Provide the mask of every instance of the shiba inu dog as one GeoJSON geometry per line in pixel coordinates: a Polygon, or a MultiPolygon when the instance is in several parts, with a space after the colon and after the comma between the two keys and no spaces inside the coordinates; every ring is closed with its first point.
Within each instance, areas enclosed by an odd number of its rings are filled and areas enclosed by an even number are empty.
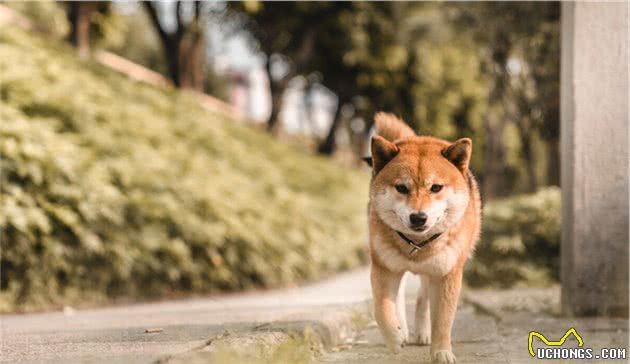
{"type": "Polygon", "coordinates": [[[369,220],[371,267],[371,279],[376,319],[388,347],[396,353],[410,340],[406,319],[403,274],[408,271],[419,275],[421,283],[415,314],[415,332],[411,340],[422,345],[431,344],[431,360],[440,363],[456,363],[451,344],[451,332],[461,287],[463,268],[479,237],[481,220],[481,202],[478,187],[469,167],[472,145],[471,139],[465,138],[450,142],[427,136],[418,136],[401,120],[390,114],[378,113],[375,117],[376,134],[371,141],[371,164],[373,169],[370,187],[369,220]]]}

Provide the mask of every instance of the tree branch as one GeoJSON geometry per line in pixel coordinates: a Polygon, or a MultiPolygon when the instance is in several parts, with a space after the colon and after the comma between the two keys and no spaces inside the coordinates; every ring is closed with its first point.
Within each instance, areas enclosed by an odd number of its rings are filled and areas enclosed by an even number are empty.
{"type": "Polygon", "coordinates": [[[198,21],[200,17],[200,11],[201,3],[200,1],[196,1],[194,2],[195,14],[195,20],[198,21]]]}
{"type": "Polygon", "coordinates": [[[308,62],[313,54],[315,43],[316,37],[316,33],[313,28],[309,28],[305,33],[302,38],[300,49],[299,49],[295,58],[296,69],[296,73],[301,73],[304,64],[308,62]]]}
{"type": "Polygon", "coordinates": [[[168,47],[171,40],[171,36],[165,31],[160,22],[158,14],[156,9],[150,1],[142,1],[143,5],[147,11],[152,22],[164,46],[164,47],[168,47]]]}
{"type": "Polygon", "coordinates": [[[176,3],[175,16],[176,14],[176,31],[175,33],[177,38],[181,38],[183,35],[186,27],[183,23],[183,21],[181,15],[181,10],[182,2],[178,0],[176,3]]]}

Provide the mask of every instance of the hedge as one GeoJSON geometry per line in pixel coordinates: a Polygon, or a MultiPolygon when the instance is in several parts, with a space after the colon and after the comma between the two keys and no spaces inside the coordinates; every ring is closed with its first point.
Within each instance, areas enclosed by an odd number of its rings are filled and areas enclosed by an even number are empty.
{"type": "Polygon", "coordinates": [[[482,238],[471,261],[466,265],[466,280],[469,285],[475,287],[485,286],[499,288],[517,286],[543,286],[559,282],[560,210],[560,189],[556,187],[547,187],[533,194],[517,196],[490,202],[484,209],[484,214],[482,238]]]}
{"type": "Polygon", "coordinates": [[[5,27],[0,30],[0,221],[2,247],[0,266],[0,311],[24,310],[78,302],[100,302],[114,298],[164,297],[193,292],[198,293],[285,285],[353,267],[365,262],[366,229],[365,222],[368,174],[347,170],[297,148],[280,143],[263,133],[202,109],[192,96],[173,90],[161,90],[132,81],[90,61],[80,61],[68,46],[5,27]]]}

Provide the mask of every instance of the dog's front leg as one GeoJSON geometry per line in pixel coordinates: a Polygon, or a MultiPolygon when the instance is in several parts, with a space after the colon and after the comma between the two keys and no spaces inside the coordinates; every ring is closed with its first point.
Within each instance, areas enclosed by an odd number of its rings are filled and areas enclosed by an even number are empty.
{"type": "Polygon", "coordinates": [[[397,297],[401,280],[403,273],[395,273],[374,263],[373,262],[371,270],[371,280],[373,295],[376,320],[383,335],[387,347],[395,353],[399,353],[404,344],[405,338],[398,316],[397,309],[397,297]]]}
{"type": "Polygon", "coordinates": [[[456,363],[456,359],[452,351],[451,340],[451,333],[462,283],[462,270],[457,268],[445,276],[441,277],[432,277],[430,284],[431,328],[432,326],[431,345],[431,358],[434,363],[445,363],[452,364],[456,363]]]}
{"type": "Polygon", "coordinates": [[[428,276],[420,274],[419,276],[420,284],[420,288],[418,292],[415,315],[415,342],[420,345],[428,345],[431,341],[431,329],[430,306],[430,296],[429,292],[430,280],[428,276]]]}

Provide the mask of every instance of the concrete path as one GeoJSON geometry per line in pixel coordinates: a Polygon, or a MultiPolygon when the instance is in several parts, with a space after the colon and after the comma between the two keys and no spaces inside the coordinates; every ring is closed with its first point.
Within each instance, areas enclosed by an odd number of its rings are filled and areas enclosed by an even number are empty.
{"type": "MultiPolygon", "coordinates": [[[[207,363],[215,343],[212,339],[229,332],[228,337],[237,348],[242,348],[247,338],[269,338],[294,327],[298,332],[306,326],[333,321],[341,311],[346,312],[351,309],[365,313],[369,311],[370,288],[367,268],[298,288],[96,309],[23,315],[0,315],[0,363],[140,363],[207,363]],[[160,328],[161,332],[145,333],[149,328],[160,328]]],[[[584,340],[584,347],[593,348],[596,354],[602,347],[628,349],[628,320],[608,318],[570,319],[558,317],[559,287],[548,289],[518,289],[503,291],[482,291],[464,290],[460,303],[453,333],[454,351],[460,363],[529,363],[544,362],[529,356],[527,342],[529,331],[538,331],[551,340],[559,340],[569,328],[575,328],[584,340]]],[[[429,347],[409,345],[398,355],[391,354],[386,349],[374,321],[366,315],[367,328],[357,332],[350,320],[332,322],[333,331],[344,331],[351,334],[315,356],[315,362],[344,364],[399,363],[429,363],[429,347]]],[[[412,317],[417,280],[407,278],[408,316],[412,317]]],[[[565,346],[576,347],[576,340],[570,336],[565,346]]],[[[536,339],[533,347],[542,347],[540,340],[536,339]]],[[[615,362],[628,362],[628,357],[615,362]]],[[[582,362],[599,362],[594,359],[582,362]]]]}
{"type": "Polygon", "coordinates": [[[0,315],[0,363],[149,363],[164,355],[187,351],[204,344],[210,337],[221,334],[227,330],[234,332],[245,331],[266,322],[302,320],[321,316],[345,306],[364,303],[369,296],[368,270],[364,268],[353,272],[338,275],[331,279],[298,288],[246,293],[212,297],[96,309],[21,315],[0,315]],[[148,328],[162,328],[162,333],[144,333],[148,328]]]}
{"type": "MultiPolygon", "coordinates": [[[[465,290],[459,306],[453,330],[453,350],[458,359],[458,364],[473,363],[493,364],[500,363],[627,363],[630,358],[628,350],[628,320],[624,318],[561,318],[557,313],[560,295],[559,287],[545,289],[517,289],[502,291],[477,291],[465,290]],[[529,331],[536,331],[542,334],[550,341],[558,340],[571,328],[575,328],[584,341],[584,348],[593,348],[593,355],[598,355],[601,348],[618,348],[625,349],[625,358],[614,360],[557,360],[545,361],[530,356],[528,346],[529,331]]],[[[407,345],[399,355],[391,354],[385,347],[381,336],[376,325],[372,323],[367,329],[359,334],[353,342],[326,353],[317,359],[317,363],[342,364],[430,363],[430,346],[407,345]]],[[[562,346],[568,348],[578,347],[576,338],[571,335],[562,346]]],[[[533,349],[547,347],[538,338],[533,339],[533,349]]],[[[414,306],[412,300],[408,300],[407,315],[412,318],[414,306]]]]}

